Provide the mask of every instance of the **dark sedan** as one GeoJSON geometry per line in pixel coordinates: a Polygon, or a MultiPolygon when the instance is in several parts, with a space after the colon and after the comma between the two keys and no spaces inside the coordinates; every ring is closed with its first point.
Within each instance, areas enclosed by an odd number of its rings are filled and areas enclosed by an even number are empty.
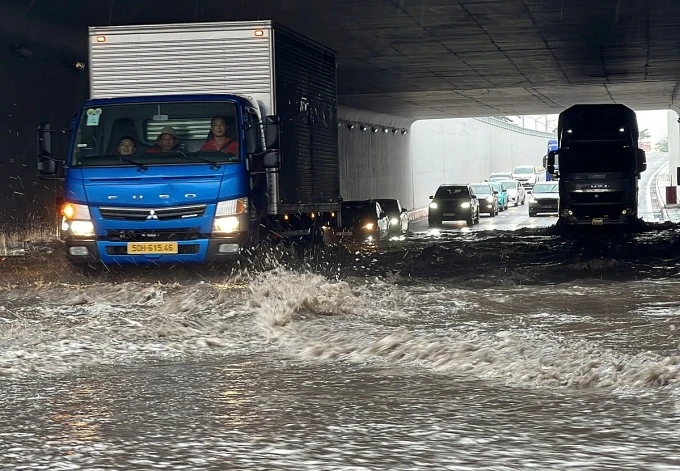
{"type": "Polygon", "coordinates": [[[388,237],[389,231],[389,223],[387,215],[377,201],[373,200],[363,200],[359,201],[344,201],[341,206],[341,210],[342,226],[336,234],[341,237],[349,237],[358,242],[363,242],[376,243],[383,239],[388,237]]]}
{"type": "Polygon", "coordinates": [[[479,223],[479,204],[478,199],[468,184],[449,184],[440,186],[434,196],[430,196],[431,202],[428,209],[428,223],[430,227],[436,227],[441,225],[445,221],[450,221],[465,220],[469,226],[479,223]]]}
{"type": "Polygon", "coordinates": [[[498,194],[491,184],[487,182],[487,183],[472,184],[470,185],[474,193],[478,198],[480,212],[488,212],[490,217],[494,217],[499,213],[498,194]]]}
{"type": "Polygon", "coordinates": [[[531,195],[529,198],[529,203],[528,207],[529,211],[529,216],[533,217],[540,213],[557,213],[559,205],[559,197],[558,182],[541,182],[535,184],[531,195]]]}

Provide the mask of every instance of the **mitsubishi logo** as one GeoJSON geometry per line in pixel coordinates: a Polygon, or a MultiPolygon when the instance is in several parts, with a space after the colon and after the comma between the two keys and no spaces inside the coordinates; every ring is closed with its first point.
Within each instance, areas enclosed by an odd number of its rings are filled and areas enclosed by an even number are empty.
{"type": "Polygon", "coordinates": [[[159,219],[154,210],[152,209],[149,214],[146,218],[146,220],[157,220],[159,219]]]}

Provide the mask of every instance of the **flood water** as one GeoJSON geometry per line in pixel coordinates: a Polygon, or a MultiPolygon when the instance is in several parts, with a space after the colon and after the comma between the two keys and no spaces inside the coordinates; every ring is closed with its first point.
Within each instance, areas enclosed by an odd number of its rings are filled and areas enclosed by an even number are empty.
{"type": "Polygon", "coordinates": [[[143,269],[76,274],[50,246],[38,247],[21,257],[6,257],[0,267],[0,470],[20,469],[327,470],[680,469],[680,356],[679,228],[666,224],[633,234],[591,238],[557,235],[549,229],[512,233],[504,231],[446,234],[435,241],[414,237],[386,247],[329,250],[295,262],[285,252],[256,264],[219,271],[184,268],[143,269]]]}

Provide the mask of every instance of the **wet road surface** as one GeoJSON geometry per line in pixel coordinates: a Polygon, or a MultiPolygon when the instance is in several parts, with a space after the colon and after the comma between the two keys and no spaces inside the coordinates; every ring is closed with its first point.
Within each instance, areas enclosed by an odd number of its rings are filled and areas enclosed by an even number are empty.
{"type": "MultiPolygon", "coordinates": [[[[279,247],[236,266],[216,268],[167,267],[79,273],[70,267],[54,244],[33,245],[24,257],[4,257],[0,267],[0,469],[84,469],[412,470],[416,469],[495,470],[517,469],[598,470],[679,469],[680,375],[680,226],[669,224],[648,225],[627,233],[560,234],[552,227],[482,231],[443,230],[436,238],[422,232],[379,247],[332,247],[296,258],[293,252],[279,247]]],[[[526,217],[524,206],[507,211],[507,219],[526,217]]]]}

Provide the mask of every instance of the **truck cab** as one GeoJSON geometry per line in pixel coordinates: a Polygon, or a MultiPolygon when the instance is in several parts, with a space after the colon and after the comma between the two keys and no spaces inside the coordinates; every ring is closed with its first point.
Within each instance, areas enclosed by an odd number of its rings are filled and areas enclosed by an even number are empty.
{"type": "MultiPolygon", "coordinates": [[[[69,258],[76,263],[102,262],[106,264],[153,262],[205,262],[229,257],[258,242],[258,228],[266,214],[266,169],[278,166],[276,153],[265,151],[265,138],[260,113],[256,104],[243,97],[228,95],[140,97],[90,100],[84,104],[76,118],[68,157],[53,174],[61,173],[65,177],[64,204],[61,209],[60,234],[65,243],[69,258]],[[225,149],[219,150],[206,144],[213,139],[211,121],[226,124],[227,142],[234,144],[225,149]],[[169,149],[161,147],[162,136],[171,137],[175,144],[169,149]]],[[[276,144],[275,136],[269,143],[273,148],[276,144]]],[[[43,147],[43,161],[47,153],[43,147]]],[[[42,174],[53,173],[43,169],[42,174]]]]}
{"type": "Polygon", "coordinates": [[[637,221],[638,191],[638,179],[646,167],[645,153],[638,146],[638,127],[634,111],[623,105],[575,105],[560,114],[558,126],[559,149],[548,154],[548,170],[553,178],[559,177],[559,223],[573,225],[598,225],[625,224],[637,221]],[[559,170],[555,165],[559,157],[559,170]]]}

